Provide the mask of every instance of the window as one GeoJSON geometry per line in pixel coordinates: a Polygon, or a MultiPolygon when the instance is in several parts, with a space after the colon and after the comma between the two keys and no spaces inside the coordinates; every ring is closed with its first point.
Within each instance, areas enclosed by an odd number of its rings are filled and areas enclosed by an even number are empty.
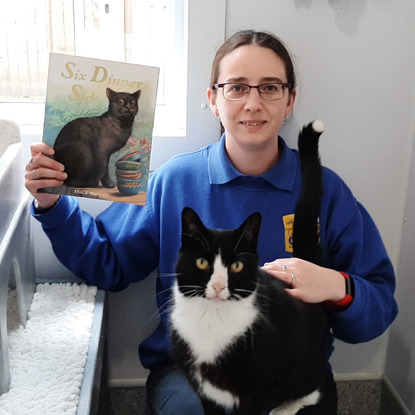
{"type": "Polygon", "coordinates": [[[42,0],[26,0],[23,6],[22,1],[11,2],[6,12],[0,15],[1,49],[0,99],[4,102],[23,102],[43,103],[45,99],[49,52],[63,53],[156,66],[160,67],[160,74],[157,104],[157,112],[165,112],[169,103],[174,110],[173,120],[175,129],[184,129],[184,89],[177,87],[186,83],[186,75],[184,57],[184,1],[164,0],[143,0],[139,1],[127,0],[64,0],[60,1],[42,0]],[[177,106],[177,99],[182,104],[177,106]]]}
{"type": "Polygon", "coordinates": [[[224,39],[226,0],[109,0],[13,0],[0,16],[0,117],[16,120],[33,139],[40,138],[43,124],[45,91],[49,52],[66,53],[156,66],[160,67],[160,75],[153,141],[152,168],[156,167],[175,153],[195,149],[217,138],[218,127],[207,106],[205,91],[209,81],[210,67],[214,52],[224,39]]]}

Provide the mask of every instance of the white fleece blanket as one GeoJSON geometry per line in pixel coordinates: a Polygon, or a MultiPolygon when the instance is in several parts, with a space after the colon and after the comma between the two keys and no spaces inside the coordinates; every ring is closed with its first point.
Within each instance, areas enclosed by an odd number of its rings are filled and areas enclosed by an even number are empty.
{"type": "MultiPolygon", "coordinates": [[[[37,286],[26,327],[24,328],[13,320],[9,323],[9,351],[11,374],[11,382],[9,392],[0,396],[0,415],[57,415],[76,414],[80,389],[89,343],[96,292],[96,287],[89,287],[84,284],[58,283],[54,284],[41,284],[37,286]]],[[[8,313],[8,320],[18,319],[18,313],[11,307],[8,313]]]]}

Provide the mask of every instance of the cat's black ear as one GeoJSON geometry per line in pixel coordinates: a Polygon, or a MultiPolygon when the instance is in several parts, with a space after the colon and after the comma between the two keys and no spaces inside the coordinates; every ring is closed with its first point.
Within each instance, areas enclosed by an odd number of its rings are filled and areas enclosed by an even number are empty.
{"type": "Polygon", "coordinates": [[[140,90],[136,91],[136,92],[132,94],[135,98],[137,102],[140,98],[141,96],[141,90],[140,90]]]}
{"type": "Polygon", "coordinates": [[[261,213],[257,212],[248,217],[244,222],[239,228],[241,232],[240,241],[239,243],[248,243],[252,251],[257,249],[258,240],[262,218],[261,213]]]}
{"type": "Polygon", "coordinates": [[[200,233],[201,230],[205,229],[205,227],[199,217],[199,216],[194,210],[189,208],[190,207],[185,207],[182,212],[182,233],[185,234],[191,234],[200,233]]]}
{"type": "Polygon", "coordinates": [[[115,93],[116,92],[109,88],[106,88],[106,94],[108,99],[111,100],[115,93]]]}
{"type": "Polygon", "coordinates": [[[205,244],[205,239],[203,235],[206,230],[206,228],[199,217],[197,213],[189,207],[185,207],[182,212],[182,244],[189,240],[189,237],[191,241],[198,240],[203,244],[205,244]]]}
{"type": "Polygon", "coordinates": [[[192,209],[188,207],[185,207],[182,212],[182,232],[184,233],[188,233],[201,232],[199,231],[205,228],[201,220],[196,212],[192,209]]]}

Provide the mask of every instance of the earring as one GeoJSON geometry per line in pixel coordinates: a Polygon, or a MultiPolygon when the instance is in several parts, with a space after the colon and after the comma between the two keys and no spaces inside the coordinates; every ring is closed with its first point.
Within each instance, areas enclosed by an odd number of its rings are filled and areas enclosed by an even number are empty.
{"type": "Polygon", "coordinates": [[[220,121],[220,118],[216,105],[211,108],[212,113],[217,121],[220,121]]]}

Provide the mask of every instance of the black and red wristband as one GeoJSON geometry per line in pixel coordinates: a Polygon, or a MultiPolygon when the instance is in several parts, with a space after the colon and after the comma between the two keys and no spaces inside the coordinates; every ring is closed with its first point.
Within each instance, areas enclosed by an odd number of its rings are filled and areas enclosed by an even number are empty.
{"type": "Polygon", "coordinates": [[[343,272],[339,273],[344,277],[345,281],[346,289],[346,296],[341,300],[336,302],[334,301],[327,301],[327,304],[332,308],[338,311],[343,311],[349,307],[353,301],[354,299],[354,282],[352,277],[351,277],[347,274],[343,272]]]}

